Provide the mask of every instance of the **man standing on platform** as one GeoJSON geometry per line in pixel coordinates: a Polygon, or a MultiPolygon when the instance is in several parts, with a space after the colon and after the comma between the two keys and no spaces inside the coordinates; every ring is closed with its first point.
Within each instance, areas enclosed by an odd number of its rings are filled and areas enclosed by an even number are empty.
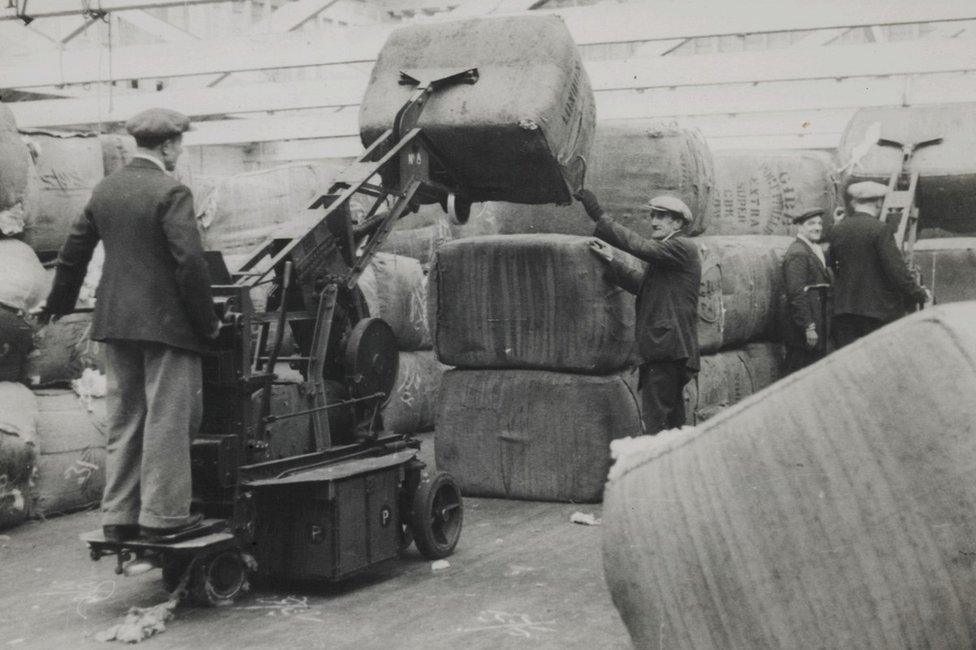
{"type": "Polygon", "coordinates": [[[879,217],[888,187],[879,183],[868,181],[851,184],[847,190],[851,200],[852,214],[830,230],[826,239],[830,244],[831,261],[835,274],[834,315],[832,326],[837,347],[847,345],[906,314],[910,304],[920,304],[930,301],[930,293],[917,282],[908,268],[895,242],[892,231],[879,217]]]}
{"type": "Polygon", "coordinates": [[[604,212],[592,192],[582,189],[576,196],[589,216],[596,222],[595,236],[604,241],[594,241],[591,246],[596,254],[607,263],[619,285],[637,296],[635,332],[641,363],[639,385],[642,397],[642,413],[646,434],[685,425],[683,389],[699,370],[698,323],[698,308],[701,262],[697,246],[681,233],[692,221],[692,213],[684,202],[672,196],[656,196],[647,203],[651,239],[646,238],[616,222],[604,212]],[[646,270],[631,267],[613,253],[612,245],[646,262],[646,270]]]}
{"type": "Polygon", "coordinates": [[[152,108],[131,118],[125,127],[135,138],[138,149],[130,163],[99,182],[60,252],[56,275],[42,318],[72,312],[89,261],[99,239],[105,246],[104,266],[96,294],[92,338],[105,343],[108,381],[107,403],[109,412],[105,492],[102,499],[103,529],[106,538],[115,542],[141,536],[151,539],[182,532],[197,525],[202,517],[190,514],[191,489],[190,446],[202,418],[202,386],[201,353],[220,330],[213,306],[209,276],[194,215],[191,191],[169,175],[182,151],[182,134],[191,127],[188,118],[174,111],[152,108]]]}
{"type": "Polygon", "coordinates": [[[788,323],[784,329],[784,341],[786,345],[786,372],[792,373],[822,358],[826,353],[830,314],[829,297],[832,281],[832,273],[827,265],[825,255],[819,244],[823,229],[823,209],[814,209],[803,212],[793,219],[793,223],[799,226],[797,238],[788,248],[783,259],[783,269],[787,298],[788,323]]]}

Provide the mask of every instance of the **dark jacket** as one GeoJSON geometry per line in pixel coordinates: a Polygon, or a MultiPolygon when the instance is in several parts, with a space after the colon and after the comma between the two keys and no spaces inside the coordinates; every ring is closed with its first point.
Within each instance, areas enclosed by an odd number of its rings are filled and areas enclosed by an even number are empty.
{"type": "Polygon", "coordinates": [[[156,342],[193,351],[204,351],[206,337],[216,326],[217,320],[212,301],[209,276],[194,216],[192,196],[189,189],[165,173],[150,161],[137,158],[98,184],[81,216],[74,223],[70,234],[59,255],[56,276],[47,301],[47,310],[55,315],[72,312],[90,259],[99,239],[105,244],[105,259],[100,282],[97,287],[92,336],[94,340],[123,340],[156,342]]]}
{"type": "Polygon", "coordinates": [[[604,216],[597,223],[595,235],[608,243],[637,257],[647,263],[646,271],[634,268],[615,256],[610,266],[619,285],[637,296],[635,333],[639,354],[643,362],[686,360],[686,368],[699,370],[698,321],[698,305],[701,274],[701,261],[697,246],[688,238],[676,235],[663,242],[644,237],[604,216]]]}
{"type": "Polygon", "coordinates": [[[855,213],[835,226],[825,230],[825,240],[830,243],[831,262],[835,273],[834,315],[851,314],[869,317],[889,322],[905,314],[909,302],[925,300],[924,290],[916,283],[895,243],[891,230],[877,218],[865,213],[855,213]]]}
{"type": "Polygon", "coordinates": [[[826,346],[828,310],[824,310],[824,295],[821,290],[807,288],[815,285],[832,284],[833,275],[804,241],[797,239],[788,248],[782,261],[787,300],[788,323],[784,330],[784,343],[789,346],[806,348],[806,329],[810,324],[814,324],[819,338],[818,348],[826,346]]]}

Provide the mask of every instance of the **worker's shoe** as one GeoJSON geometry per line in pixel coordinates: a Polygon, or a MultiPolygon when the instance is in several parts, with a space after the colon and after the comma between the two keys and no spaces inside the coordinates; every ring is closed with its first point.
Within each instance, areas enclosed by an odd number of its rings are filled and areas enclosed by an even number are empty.
{"type": "Polygon", "coordinates": [[[203,514],[195,513],[189,516],[184,524],[174,527],[159,528],[140,526],[140,536],[148,541],[158,541],[187,533],[200,526],[204,518],[203,514]]]}
{"type": "Polygon", "coordinates": [[[131,525],[107,525],[103,526],[103,535],[106,541],[115,542],[119,542],[131,540],[137,538],[140,533],[140,526],[133,524],[131,525]]]}

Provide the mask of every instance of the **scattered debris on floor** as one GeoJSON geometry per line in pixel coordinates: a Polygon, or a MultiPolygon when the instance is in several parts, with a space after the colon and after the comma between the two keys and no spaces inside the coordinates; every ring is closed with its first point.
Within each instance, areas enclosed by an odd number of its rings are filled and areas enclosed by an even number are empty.
{"type": "Polygon", "coordinates": [[[431,563],[431,570],[435,572],[447,569],[452,565],[446,560],[437,560],[431,563]]]}
{"type": "Polygon", "coordinates": [[[173,612],[179,600],[171,599],[155,606],[146,608],[133,607],[129,609],[123,622],[97,634],[95,638],[99,641],[116,641],[124,643],[138,643],[155,635],[164,632],[166,628],[165,622],[173,617],[173,612]]]}
{"type": "Polygon", "coordinates": [[[579,512],[577,511],[572,514],[570,518],[571,523],[589,526],[596,526],[601,524],[601,520],[596,517],[592,514],[579,512]]]}

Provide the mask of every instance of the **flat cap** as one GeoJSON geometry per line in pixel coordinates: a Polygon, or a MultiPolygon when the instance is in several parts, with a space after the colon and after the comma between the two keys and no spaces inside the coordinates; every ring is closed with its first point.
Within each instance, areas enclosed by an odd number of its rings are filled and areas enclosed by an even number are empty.
{"type": "Polygon", "coordinates": [[[851,199],[867,201],[883,197],[887,194],[889,190],[887,186],[877,182],[871,181],[865,181],[852,184],[846,189],[851,199]]]}
{"type": "Polygon", "coordinates": [[[143,111],[129,119],[126,123],[126,130],[133,136],[137,138],[165,138],[179,135],[191,129],[190,121],[187,116],[173,110],[162,108],[152,108],[143,111]]]}
{"type": "Polygon", "coordinates": [[[792,224],[801,224],[810,219],[823,216],[824,212],[823,208],[816,208],[812,209],[806,210],[790,217],[792,224]]]}
{"type": "Polygon", "coordinates": [[[659,195],[649,200],[646,206],[649,210],[666,211],[682,218],[685,223],[691,223],[693,219],[692,213],[689,207],[681,200],[675,197],[668,195],[659,195]]]}

